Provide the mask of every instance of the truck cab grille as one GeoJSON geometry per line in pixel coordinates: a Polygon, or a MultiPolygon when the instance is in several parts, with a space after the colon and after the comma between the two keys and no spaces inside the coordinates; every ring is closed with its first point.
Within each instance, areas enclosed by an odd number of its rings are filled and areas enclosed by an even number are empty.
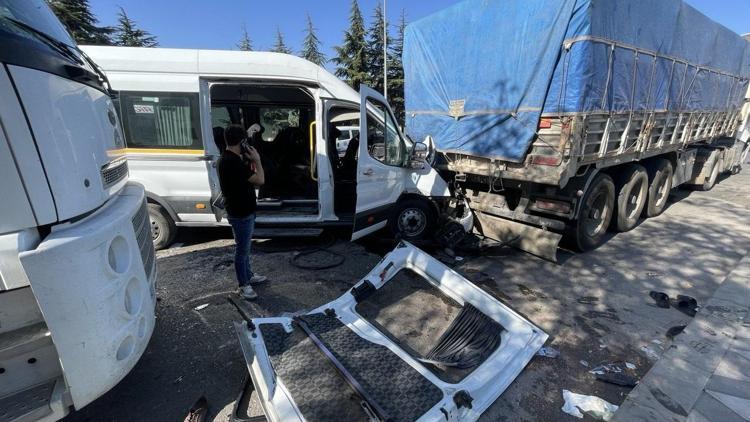
{"type": "Polygon", "coordinates": [[[123,159],[113,161],[102,167],[101,172],[103,186],[105,190],[126,178],[128,174],[128,168],[127,161],[123,159]]]}
{"type": "Polygon", "coordinates": [[[149,278],[153,275],[153,271],[155,263],[155,253],[151,233],[151,226],[145,199],[139,210],[132,219],[132,223],[137,240],[146,274],[149,278]]]}

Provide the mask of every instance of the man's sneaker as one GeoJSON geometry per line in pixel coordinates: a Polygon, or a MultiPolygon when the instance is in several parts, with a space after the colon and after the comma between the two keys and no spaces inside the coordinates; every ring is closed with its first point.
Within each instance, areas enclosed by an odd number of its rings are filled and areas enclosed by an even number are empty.
{"type": "Polygon", "coordinates": [[[265,276],[256,275],[252,277],[249,282],[252,285],[256,285],[261,284],[267,281],[267,277],[265,276]]]}
{"type": "Polygon", "coordinates": [[[240,296],[247,300],[252,300],[250,301],[257,299],[258,297],[257,293],[253,290],[251,286],[247,286],[241,287],[238,292],[240,296]]]}

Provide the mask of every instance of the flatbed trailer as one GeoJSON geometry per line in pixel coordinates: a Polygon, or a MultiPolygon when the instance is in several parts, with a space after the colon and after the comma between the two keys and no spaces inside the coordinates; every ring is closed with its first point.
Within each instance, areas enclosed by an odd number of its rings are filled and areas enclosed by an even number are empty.
{"type": "Polygon", "coordinates": [[[454,185],[456,195],[465,197],[475,214],[478,230],[491,238],[513,242],[522,249],[554,261],[558,245],[566,234],[572,247],[585,252],[601,245],[607,231],[624,232],[636,227],[641,217],[655,217],[665,210],[670,189],[685,184],[709,191],[724,172],[739,172],[748,150],[747,137],[739,136],[746,118],[742,113],[750,72],[750,43],[678,0],[671,0],[655,5],[647,1],[607,2],[599,0],[511,1],[500,4],[469,0],[409,26],[405,47],[407,133],[437,147],[436,165],[454,185]],[[475,44],[489,40],[498,40],[493,49],[476,49],[475,44]]]}

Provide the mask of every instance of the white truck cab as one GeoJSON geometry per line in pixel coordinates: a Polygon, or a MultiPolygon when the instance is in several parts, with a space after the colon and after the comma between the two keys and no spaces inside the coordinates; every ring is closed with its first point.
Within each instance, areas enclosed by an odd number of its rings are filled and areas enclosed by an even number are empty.
{"type": "Polygon", "coordinates": [[[0,215],[0,421],[59,420],[71,410],[82,408],[112,388],[133,368],[147,346],[154,327],[155,285],[156,272],[143,187],[129,182],[121,129],[102,73],[78,48],[43,0],[0,0],[0,196],[2,200],[0,215]]]}
{"type": "MultiPolygon", "coordinates": [[[[215,165],[224,147],[223,132],[228,125],[261,126],[264,132],[252,141],[263,161],[266,183],[258,192],[257,224],[260,229],[289,230],[298,235],[330,226],[350,227],[353,239],[367,235],[389,225],[408,240],[427,235],[452,200],[449,186],[425,160],[415,156],[414,143],[402,133],[385,98],[363,85],[359,94],[321,67],[294,56],[267,52],[254,52],[88,46],[83,48],[104,70],[117,94],[119,111],[123,121],[131,179],[142,183],[146,188],[152,220],[154,241],[157,249],[171,244],[177,226],[210,226],[227,224],[223,211],[212,206],[220,193],[215,165]],[[355,133],[343,154],[338,153],[336,135],[342,126],[355,133]]],[[[468,228],[471,224],[470,213],[463,221],[468,228]]]]}

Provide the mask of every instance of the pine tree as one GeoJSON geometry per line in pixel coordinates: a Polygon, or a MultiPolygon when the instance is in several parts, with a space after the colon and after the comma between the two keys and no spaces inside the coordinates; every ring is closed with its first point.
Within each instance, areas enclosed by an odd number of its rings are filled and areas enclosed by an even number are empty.
{"type": "Polygon", "coordinates": [[[283,35],[280,29],[277,27],[277,32],[276,39],[275,43],[271,51],[277,53],[292,54],[291,50],[286,46],[283,35]]]}
{"type": "Polygon", "coordinates": [[[156,37],[136,26],[136,22],[129,18],[124,9],[121,6],[118,15],[118,23],[115,28],[115,32],[113,40],[115,45],[119,46],[134,47],[156,47],[158,44],[156,37]]]}
{"type": "Polygon", "coordinates": [[[367,82],[369,86],[382,94],[384,91],[384,68],[385,54],[384,47],[386,44],[386,37],[382,4],[379,0],[374,11],[373,21],[368,33],[367,56],[367,71],[368,75],[367,82]]]}
{"type": "Polygon", "coordinates": [[[342,79],[355,89],[359,89],[360,84],[366,83],[368,78],[367,67],[367,51],[365,37],[366,36],[364,22],[357,0],[352,0],[350,18],[350,26],[344,35],[344,42],[342,46],[334,47],[338,55],[332,61],[337,64],[336,75],[342,79]]]}
{"type": "Polygon", "coordinates": [[[249,36],[245,25],[243,23],[242,28],[242,37],[237,45],[238,49],[242,51],[252,51],[253,49],[252,42],[249,36]]]}
{"type": "Polygon", "coordinates": [[[390,46],[388,54],[389,55],[388,70],[388,86],[389,102],[399,123],[404,126],[405,118],[404,81],[405,79],[402,59],[404,47],[404,35],[407,24],[405,10],[402,11],[397,28],[397,34],[390,46]]]}
{"type": "Polygon", "coordinates": [[[112,45],[111,36],[115,29],[108,27],[101,27],[97,26],[98,20],[91,11],[88,0],[48,0],[49,5],[54,13],[67,28],[77,43],[91,45],[112,45]]]}
{"type": "Polygon", "coordinates": [[[303,42],[302,50],[300,56],[307,60],[320,66],[323,66],[327,61],[325,55],[320,51],[321,43],[315,32],[316,30],[313,24],[310,14],[308,12],[307,17],[307,22],[306,35],[303,42]]]}

